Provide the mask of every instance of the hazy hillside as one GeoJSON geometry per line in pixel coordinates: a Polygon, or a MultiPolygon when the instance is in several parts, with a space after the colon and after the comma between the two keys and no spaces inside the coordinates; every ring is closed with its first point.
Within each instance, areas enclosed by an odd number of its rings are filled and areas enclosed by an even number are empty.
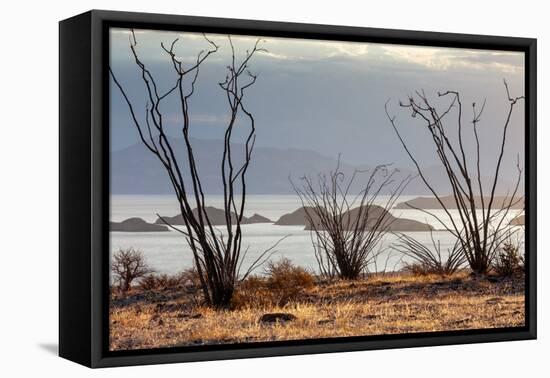
{"type": "MultiPolygon", "coordinates": [[[[294,193],[289,181],[290,175],[297,184],[303,174],[316,175],[321,172],[328,172],[336,167],[337,157],[328,157],[311,150],[255,147],[247,175],[247,186],[249,194],[290,194],[294,193]]],[[[156,157],[141,144],[137,144],[111,153],[111,194],[169,194],[173,192],[166,173],[156,157]]],[[[222,140],[193,139],[192,142],[198,167],[205,192],[209,194],[222,194],[220,168],[222,140]]],[[[439,167],[426,168],[427,175],[441,193],[448,193],[446,180],[439,167]]],[[[172,143],[183,167],[187,166],[186,153],[182,139],[172,139],[172,143]]],[[[404,194],[429,194],[423,183],[418,179],[409,184],[404,194]]],[[[243,146],[236,144],[232,148],[240,153],[235,155],[234,162],[235,166],[241,166],[243,146]]],[[[369,174],[364,174],[357,179],[356,191],[365,184],[369,174]]],[[[344,162],[341,170],[349,177],[355,167],[344,162]]],[[[400,177],[411,174],[411,170],[401,169],[400,177]]],[[[361,165],[361,169],[368,169],[368,165],[361,165]]],[[[503,187],[509,187],[509,184],[503,183],[503,187]]],[[[188,173],[184,169],[184,177],[188,173]]],[[[343,156],[345,161],[345,150],[343,156]]]]}
{"type": "MultiPolygon", "coordinates": [[[[293,149],[281,149],[256,147],[253,152],[253,157],[247,173],[248,193],[263,194],[273,194],[294,193],[288,179],[290,174],[296,180],[305,173],[315,174],[333,169],[336,165],[336,160],[319,154],[313,151],[293,149]]],[[[117,194],[154,194],[173,193],[168,178],[163,168],[154,155],[141,144],[137,144],[130,147],[112,153],[111,164],[112,169],[111,182],[111,192],[117,194]]],[[[206,192],[210,194],[217,194],[222,193],[220,169],[222,142],[215,140],[204,140],[194,139],[192,143],[202,182],[206,192]]],[[[187,163],[182,141],[176,140],[172,146],[178,146],[177,152],[184,168],[187,163]]],[[[232,150],[241,152],[233,158],[235,166],[240,166],[243,160],[243,145],[234,145],[232,150]]],[[[354,168],[344,163],[343,168],[345,172],[352,172],[354,168]]]]}

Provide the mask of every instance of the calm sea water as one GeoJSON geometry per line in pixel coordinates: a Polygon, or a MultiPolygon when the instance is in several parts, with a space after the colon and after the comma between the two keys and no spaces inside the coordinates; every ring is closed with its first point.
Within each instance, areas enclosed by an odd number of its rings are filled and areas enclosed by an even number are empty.
{"type": "MultiPolygon", "coordinates": [[[[279,226],[267,223],[243,225],[243,247],[249,250],[243,262],[243,270],[264,251],[272,246],[283,237],[287,236],[277,247],[272,259],[276,260],[283,257],[290,258],[294,263],[314,271],[318,271],[309,231],[305,231],[303,226],[279,226]]],[[[112,253],[120,248],[133,247],[142,251],[149,265],[159,273],[175,274],[193,265],[191,252],[182,235],[174,230],[167,232],[150,232],[142,233],[110,232],[110,249],[112,253]]],[[[178,214],[178,204],[173,196],[139,195],[112,195],[111,200],[111,221],[120,221],[132,217],[139,217],[149,222],[154,222],[157,218],[157,213],[167,217],[178,214]]],[[[249,195],[247,198],[245,216],[250,216],[256,213],[275,221],[281,216],[297,209],[302,205],[296,195],[249,195]]],[[[400,269],[409,259],[388,248],[398,238],[388,233],[381,246],[383,251],[369,267],[371,271],[386,269],[388,271],[400,269]]],[[[435,219],[420,211],[411,209],[392,209],[391,213],[397,217],[411,219],[431,224],[438,230],[443,228],[435,219]]],[[[447,231],[433,231],[433,238],[440,243],[443,252],[454,246],[455,238],[447,231]]],[[[411,232],[406,233],[422,243],[432,246],[430,232],[411,232]]],[[[221,208],[223,203],[221,196],[207,196],[207,205],[221,208]]],[[[443,210],[429,210],[443,219],[447,218],[443,210]]],[[[398,202],[402,202],[414,198],[414,196],[402,196],[398,202]]],[[[517,215],[518,211],[512,210],[507,218],[511,219],[517,215]]],[[[516,235],[522,241],[523,235],[516,235]]],[[[455,210],[452,215],[459,215],[455,210]]],[[[381,195],[380,201],[385,201],[381,195]]]]}

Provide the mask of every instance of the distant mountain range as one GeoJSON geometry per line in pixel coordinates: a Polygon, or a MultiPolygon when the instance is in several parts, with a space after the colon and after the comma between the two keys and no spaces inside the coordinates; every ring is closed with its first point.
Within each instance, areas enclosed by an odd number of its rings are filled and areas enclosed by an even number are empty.
{"type": "MultiPolygon", "coordinates": [[[[337,157],[327,157],[313,150],[263,147],[256,146],[253,151],[251,162],[246,177],[248,194],[294,194],[289,178],[299,185],[299,178],[305,174],[314,176],[320,173],[327,173],[336,168],[337,157]]],[[[111,194],[172,194],[173,190],[165,170],[155,157],[143,144],[139,143],[123,149],[111,152],[111,194]]],[[[221,185],[220,166],[223,142],[219,140],[193,139],[192,144],[205,194],[222,194],[223,190],[221,185]]],[[[435,166],[426,168],[426,173],[434,187],[442,194],[449,193],[447,179],[442,173],[442,168],[435,166]]],[[[170,140],[177,154],[181,167],[187,167],[187,160],[183,140],[174,138],[170,140]]],[[[430,194],[419,178],[409,184],[404,194],[430,194]]],[[[234,159],[236,166],[240,166],[244,156],[244,147],[239,144],[234,144],[231,149],[236,152],[234,159]]],[[[364,170],[370,166],[354,166],[343,161],[340,168],[348,178],[356,168],[364,170]]],[[[358,176],[352,191],[358,192],[365,184],[368,178],[368,173],[358,176]]],[[[415,173],[409,169],[400,169],[400,177],[415,173]]],[[[503,181],[499,191],[510,187],[511,180],[503,181]]],[[[184,178],[189,177],[187,171],[183,170],[184,178]]],[[[343,160],[345,160],[345,151],[343,151],[343,160]]],[[[488,177],[482,180],[488,182],[488,177]]]]}

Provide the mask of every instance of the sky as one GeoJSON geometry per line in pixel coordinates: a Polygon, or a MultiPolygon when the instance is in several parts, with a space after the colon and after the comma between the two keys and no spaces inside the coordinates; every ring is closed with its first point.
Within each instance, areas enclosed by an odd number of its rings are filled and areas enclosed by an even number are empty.
{"type": "MultiPolygon", "coordinates": [[[[487,103],[479,127],[484,168],[493,166],[507,111],[508,103],[503,81],[508,81],[512,96],[524,96],[524,53],[512,52],[383,44],[261,37],[260,46],[266,50],[255,54],[248,69],[259,77],[245,99],[246,106],[255,115],[257,131],[256,146],[313,150],[329,157],[337,157],[341,152],[344,161],[357,165],[392,163],[402,166],[412,166],[386,117],[384,106],[387,102],[390,113],[396,116],[396,123],[417,158],[427,165],[435,163],[435,152],[426,129],[418,118],[412,118],[409,111],[400,107],[399,103],[417,90],[423,90],[435,105],[445,107],[450,98],[438,98],[438,92],[449,90],[460,92],[463,104],[463,120],[467,134],[471,135],[472,103],[487,103]]],[[[201,67],[196,90],[191,100],[191,135],[196,138],[221,139],[228,119],[228,108],[224,93],[217,84],[224,80],[231,57],[227,35],[207,34],[208,38],[220,46],[219,51],[209,57],[201,67]]],[[[198,53],[210,46],[201,34],[167,31],[135,30],[137,52],[154,76],[161,88],[169,88],[177,78],[167,55],[161,48],[161,41],[168,45],[178,37],[175,49],[177,56],[186,65],[192,65],[198,53]]],[[[146,104],[145,89],[129,47],[130,31],[125,29],[111,29],[110,66],[140,113],[144,113],[146,104]]],[[[138,142],[138,135],[118,89],[111,85],[111,151],[117,151],[138,142]]],[[[511,120],[510,135],[505,152],[505,170],[514,165],[518,154],[523,165],[524,141],[524,103],[519,103],[511,120]]],[[[176,97],[166,101],[162,108],[168,134],[181,135],[181,115],[176,97]]],[[[237,58],[241,60],[259,38],[252,36],[232,36],[237,58]]],[[[451,133],[456,129],[456,112],[446,126],[451,133]]],[[[240,126],[237,138],[244,136],[245,128],[240,126]]],[[[473,153],[471,140],[467,139],[468,151],[473,153]]]]}

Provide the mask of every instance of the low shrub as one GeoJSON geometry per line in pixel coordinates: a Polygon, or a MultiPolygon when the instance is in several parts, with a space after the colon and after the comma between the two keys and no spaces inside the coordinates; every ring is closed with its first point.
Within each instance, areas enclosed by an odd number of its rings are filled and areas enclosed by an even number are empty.
{"type": "Polygon", "coordinates": [[[195,269],[188,269],[184,271],[174,275],[163,274],[159,275],[155,274],[150,274],[141,279],[140,286],[143,290],[163,290],[189,288],[196,288],[200,285],[198,274],[195,269]]]}
{"type": "Polygon", "coordinates": [[[496,275],[503,277],[508,277],[514,275],[514,274],[523,272],[524,268],[524,256],[520,252],[518,246],[511,243],[505,243],[499,250],[496,255],[493,262],[493,270],[496,275]]]}
{"type": "Polygon", "coordinates": [[[270,307],[273,303],[273,293],[271,293],[267,287],[266,280],[265,278],[257,276],[250,276],[238,284],[232,298],[231,305],[231,309],[252,308],[261,308],[270,307]]]}
{"type": "Polygon", "coordinates": [[[233,296],[232,303],[232,308],[262,308],[274,306],[283,306],[289,302],[297,300],[302,293],[308,289],[313,287],[315,283],[315,279],[313,275],[305,269],[295,265],[289,260],[285,258],[277,262],[269,262],[265,269],[265,276],[250,276],[239,284],[236,291],[233,296]]]}
{"type": "Polygon", "coordinates": [[[269,262],[265,270],[267,277],[267,284],[269,289],[275,296],[277,305],[283,305],[295,299],[304,291],[314,286],[315,282],[314,276],[309,272],[303,268],[292,264],[292,262],[288,259],[284,258],[277,262],[269,262]]]}
{"type": "Polygon", "coordinates": [[[418,241],[413,237],[403,234],[398,234],[398,242],[391,247],[413,261],[404,264],[403,271],[419,276],[435,274],[443,276],[449,276],[461,270],[467,261],[461,245],[460,240],[457,239],[452,247],[445,252],[443,251],[439,240],[435,240],[432,233],[430,231],[432,245],[426,245],[418,241]]]}
{"type": "Polygon", "coordinates": [[[443,275],[440,270],[435,267],[431,265],[418,262],[412,263],[405,263],[402,269],[403,272],[409,273],[415,276],[426,276],[434,274],[443,275]]]}
{"type": "Polygon", "coordinates": [[[152,274],[153,270],[148,265],[142,252],[133,248],[129,248],[125,249],[120,249],[113,254],[111,261],[111,269],[114,282],[117,283],[120,291],[125,293],[131,290],[133,284],[142,280],[148,275],[152,274]]]}

